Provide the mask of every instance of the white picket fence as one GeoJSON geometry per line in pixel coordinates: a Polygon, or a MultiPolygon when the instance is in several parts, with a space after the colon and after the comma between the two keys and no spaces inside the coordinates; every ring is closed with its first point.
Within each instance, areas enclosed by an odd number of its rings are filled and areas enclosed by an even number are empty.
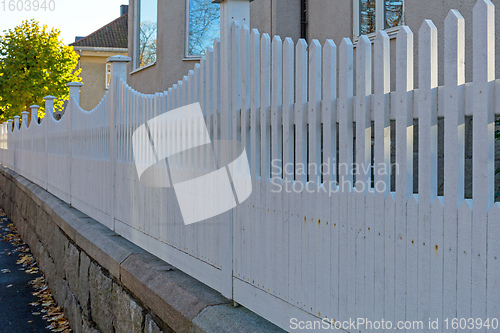
{"type": "MultiPolygon", "coordinates": [[[[307,320],[331,319],[341,321],[358,318],[392,321],[422,321],[427,332],[429,319],[440,319],[439,332],[453,332],[451,318],[477,318],[493,320],[500,317],[500,206],[494,202],[494,116],[500,114],[500,82],[495,80],[495,40],[494,7],[489,0],[479,0],[473,11],[473,83],[465,83],[465,21],[457,10],[451,10],[445,22],[444,41],[437,41],[437,29],[431,21],[425,21],[418,33],[418,89],[413,88],[413,32],[401,26],[396,41],[396,91],[390,91],[389,36],[380,31],[373,42],[362,36],[356,46],[356,96],[353,96],[353,43],[345,38],[338,48],[330,39],[322,46],[314,39],[309,46],[302,39],[295,45],[289,37],[283,41],[233,23],[227,42],[217,41],[190,73],[166,92],[149,95],[139,93],[126,84],[124,57],[110,57],[114,73],[111,87],[98,106],[88,113],[79,107],[79,84],[70,84],[70,102],[60,122],[53,119],[51,97],[47,98],[47,117],[26,127],[28,113],[23,113],[23,125],[18,130],[19,118],[0,126],[0,162],[140,246],[285,329],[290,329],[290,319],[307,320]],[[204,222],[184,227],[173,189],[143,187],[136,176],[132,147],[132,133],[136,128],[157,115],[197,101],[201,105],[212,140],[230,138],[241,140],[250,156],[253,191],[251,197],[235,209],[204,222]],[[464,200],[464,116],[473,115],[473,200],[464,200]],[[444,197],[437,196],[437,117],[444,117],[444,197]],[[418,194],[413,194],[413,119],[418,122],[418,194]],[[390,163],[390,146],[396,144],[396,192],[390,192],[391,176],[384,171],[390,163]],[[438,43],[444,43],[444,86],[437,87],[438,43]],[[300,167],[330,162],[334,169],[323,173],[312,168],[308,174],[300,173],[300,167]],[[370,169],[353,176],[353,162],[374,168],[373,182],[370,169]],[[286,172],[270,175],[276,160],[290,166],[286,172]],[[390,120],[395,120],[395,142],[391,142],[390,120]]],[[[485,327],[458,331],[487,332],[485,327]]]]}

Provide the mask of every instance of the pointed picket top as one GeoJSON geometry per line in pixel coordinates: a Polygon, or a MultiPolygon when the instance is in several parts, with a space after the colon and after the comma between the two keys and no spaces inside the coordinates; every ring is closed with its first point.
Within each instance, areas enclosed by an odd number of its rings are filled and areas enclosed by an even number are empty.
{"type": "Polygon", "coordinates": [[[444,59],[445,85],[452,87],[464,84],[465,82],[465,20],[458,10],[452,9],[448,14],[445,20],[444,35],[444,59]]]}
{"type": "Polygon", "coordinates": [[[242,40],[246,38],[246,36],[249,36],[250,34],[250,29],[247,25],[243,25],[241,28],[240,32],[240,36],[242,40]]]}
{"type": "Polygon", "coordinates": [[[260,75],[261,83],[260,87],[261,111],[265,112],[267,107],[271,106],[271,91],[270,87],[271,83],[271,41],[270,37],[267,33],[263,33],[261,38],[261,42],[260,49],[261,53],[260,58],[260,75]]]}
{"type": "Polygon", "coordinates": [[[387,195],[385,199],[386,207],[392,207],[390,208],[394,209],[395,201],[396,201],[395,196],[395,192],[390,191],[387,195]]]}
{"type": "Polygon", "coordinates": [[[45,95],[44,100],[48,101],[46,100],[53,100],[57,99],[57,97],[50,95],[46,96],[45,95]]]}
{"type": "MultiPolygon", "coordinates": [[[[294,131],[293,122],[294,116],[293,111],[293,107],[295,100],[294,92],[295,86],[295,71],[294,73],[295,64],[294,43],[292,39],[288,37],[285,40],[283,46],[283,161],[284,165],[293,165],[294,161],[294,139],[295,135],[294,131]]],[[[294,180],[294,172],[283,172],[283,178],[286,180],[294,180]]]]}
{"type": "Polygon", "coordinates": [[[362,35],[358,41],[356,48],[356,79],[357,83],[356,96],[360,97],[363,96],[367,96],[371,94],[371,55],[372,57],[371,43],[370,39],[366,35],[362,35]]]}
{"type": "Polygon", "coordinates": [[[283,53],[283,44],[282,39],[278,36],[274,36],[272,42],[272,69],[273,73],[272,78],[272,106],[278,107],[282,105],[283,95],[283,69],[282,65],[283,53]]]}
{"type": "Polygon", "coordinates": [[[256,29],[252,29],[250,32],[250,55],[249,60],[250,64],[250,79],[249,77],[251,95],[250,100],[250,105],[251,109],[256,110],[260,105],[260,32],[256,29]]]}
{"type": "Polygon", "coordinates": [[[493,3],[489,0],[479,0],[475,5],[473,9],[473,82],[489,82],[495,79],[495,24],[495,9],[493,3]]]}
{"type": "Polygon", "coordinates": [[[385,31],[379,30],[374,41],[374,75],[377,79],[382,81],[374,86],[374,94],[386,94],[390,92],[390,39],[388,35],[385,31]]]}
{"type": "Polygon", "coordinates": [[[397,90],[405,92],[413,90],[413,34],[408,26],[401,26],[398,31],[396,42],[396,80],[397,90]]]}
{"type": "Polygon", "coordinates": [[[465,199],[461,204],[458,209],[458,212],[459,216],[466,214],[471,214],[472,212],[473,201],[470,199],[465,199]]]}
{"type": "Polygon", "coordinates": [[[438,84],[438,51],[437,28],[431,20],[424,20],[419,30],[418,36],[419,48],[419,88],[432,89],[436,88],[438,84]]]}
{"type": "Polygon", "coordinates": [[[336,68],[337,60],[337,49],[336,45],[333,40],[327,39],[323,47],[323,100],[327,102],[333,101],[336,99],[337,91],[336,68]]]}
{"type": "Polygon", "coordinates": [[[294,82],[295,77],[294,66],[294,44],[293,40],[288,36],[283,43],[283,82],[284,86],[283,93],[283,105],[293,105],[294,101],[294,91],[295,87],[294,82]]]}
{"type": "Polygon", "coordinates": [[[232,25],[231,23],[231,28],[234,32],[234,29],[240,28],[241,26],[238,20],[233,20],[232,25]]]}
{"type": "Polygon", "coordinates": [[[321,59],[322,55],[321,51],[322,47],[318,40],[315,39],[310,42],[309,48],[309,100],[315,102],[321,100],[321,59]]]}
{"type": "MultiPolygon", "coordinates": [[[[500,216],[500,202],[495,202],[492,206],[489,212],[488,211],[489,216],[492,216],[499,220],[500,216]]],[[[499,236],[500,238],[500,234],[496,235],[491,235],[498,238],[499,236]]]]}
{"type": "Polygon", "coordinates": [[[353,44],[349,38],[344,38],[341,43],[339,47],[339,97],[348,98],[352,97],[353,93],[353,44]]]}
{"type": "Polygon", "coordinates": [[[297,43],[296,50],[296,98],[296,103],[300,106],[304,106],[307,101],[308,96],[307,81],[307,74],[308,50],[307,42],[303,39],[299,39],[297,43]]]}

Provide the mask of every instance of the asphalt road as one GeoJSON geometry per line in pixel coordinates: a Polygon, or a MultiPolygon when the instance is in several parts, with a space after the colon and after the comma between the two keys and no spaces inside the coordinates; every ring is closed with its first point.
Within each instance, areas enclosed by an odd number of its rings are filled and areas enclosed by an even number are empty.
{"type": "MultiPolygon", "coordinates": [[[[51,330],[45,328],[50,324],[43,320],[40,315],[33,315],[32,312],[41,312],[42,306],[31,306],[30,303],[35,302],[39,299],[31,294],[35,291],[28,282],[40,276],[37,274],[26,274],[24,271],[20,270],[21,266],[16,264],[18,257],[18,252],[12,252],[16,248],[9,242],[0,241],[0,329],[0,333],[48,332],[51,330]],[[11,270],[9,273],[1,273],[5,269],[11,270]],[[10,251],[11,255],[7,255],[10,251]]],[[[8,233],[7,225],[11,223],[0,216],[0,240],[8,233]]]]}

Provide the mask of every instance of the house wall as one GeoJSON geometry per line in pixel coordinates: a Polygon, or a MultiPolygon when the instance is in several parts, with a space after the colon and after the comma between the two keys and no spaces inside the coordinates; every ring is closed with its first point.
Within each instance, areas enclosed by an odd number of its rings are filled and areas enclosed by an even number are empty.
{"type": "Polygon", "coordinates": [[[76,48],[76,52],[80,54],[80,67],[82,71],[80,75],[82,78],[83,86],[81,89],[81,107],[85,110],[91,111],[100,101],[106,92],[105,86],[106,64],[106,59],[111,56],[118,55],[122,55],[127,56],[128,52],[110,52],[88,51],[80,51],[76,48]]]}
{"type": "Polygon", "coordinates": [[[290,37],[296,42],[300,37],[300,0],[256,0],[250,3],[250,13],[251,17],[250,24],[251,28],[257,29],[262,33],[267,33],[271,36],[277,35],[283,38],[290,37]]]}
{"type": "Polygon", "coordinates": [[[133,50],[134,40],[135,0],[130,0],[129,5],[129,16],[131,19],[129,22],[129,46],[131,61],[128,66],[128,83],[136,90],[143,93],[152,93],[166,90],[171,86],[179,81],[193,68],[196,61],[190,60],[184,60],[185,40],[186,31],[185,26],[186,4],[185,0],[180,0],[158,1],[158,26],[157,53],[159,61],[155,64],[149,67],[139,70],[135,70],[133,66],[135,54],[133,50]]]}
{"type": "MultiPolygon", "coordinates": [[[[173,0],[168,2],[158,1],[158,54],[161,60],[151,67],[133,73],[133,64],[129,64],[129,83],[137,90],[146,93],[150,93],[166,90],[178,81],[192,69],[195,61],[184,61],[185,33],[185,0],[173,0]]],[[[444,20],[448,14],[450,9],[458,9],[466,20],[466,81],[472,81],[472,13],[473,7],[477,0],[423,0],[417,1],[407,0],[405,6],[405,23],[414,33],[415,49],[415,87],[418,87],[418,31],[424,19],[431,19],[438,29],[439,49],[443,48],[444,20]]],[[[320,0],[307,0],[307,7],[308,13],[307,40],[317,39],[323,44],[327,39],[331,39],[339,46],[344,36],[353,39],[353,0],[344,1],[320,0]]],[[[251,28],[256,28],[262,33],[267,33],[271,36],[291,37],[296,42],[300,37],[300,0],[254,0],[250,5],[251,18],[250,22],[251,28]]],[[[500,0],[491,0],[496,6],[496,53],[500,55],[500,0]]],[[[395,90],[395,36],[391,38],[391,89],[395,90]]],[[[129,24],[129,46],[133,46],[133,24],[129,24]]],[[[130,0],[130,18],[134,17],[134,0],[130,0]]],[[[496,77],[500,77],[500,57],[497,57],[496,77]]],[[[439,84],[442,85],[444,80],[444,71],[440,68],[439,75],[439,84]]],[[[439,67],[443,68],[443,53],[440,49],[439,67]]]]}
{"type": "MultiPolygon", "coordinates": [[[[421,0],[417,1],[405,0],[405,23],[414,32],[415,52],[414,62],[416,66],[415,73],[415,87],[418,87],[418,32],[424,20],[431,19],[438,29],[439,64],[439,86],[444,83],[443,57],[444,39],[444,21],[451,8],[459,10],[466,22],[466,81],[471,82],[473,77],[472,64],[472,52],[473,48],[472,37],[472,12],[477,0],[421,0]]],[[[353,33],[353,1],[308,0],[308,40],[317,39],[322,43],[329,38],[339,45],[344,37],[354,38],[353,33]]],[[[496,54],[500,54],[500,0],[491,0],[496,9],[495,17],[496,19],[495,26],[497,30],[496,39],[496,54]]],[[[391,50],[392,58],[391,75],[392,89],[395,89],[395,37],[391,41],[391,50]]],[[[500,78],[500,57],[497,57],[496,77],[500,78]]]]}

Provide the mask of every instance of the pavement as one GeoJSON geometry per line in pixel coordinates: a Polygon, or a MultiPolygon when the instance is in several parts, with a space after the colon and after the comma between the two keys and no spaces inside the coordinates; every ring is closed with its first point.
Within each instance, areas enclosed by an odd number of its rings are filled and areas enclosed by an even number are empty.
{"type": "MultiPolygon", "coordinates": [[[[42,315],[35,315],[32,313],[41,313],[42,306],[33,306],[29,303],[37,302],[38,298],[31,293],[36,292],[28,282],[40,276],[40,274],[27,274],[22,270],[22,266],[16,264],[19,253],[14,251],[17,247],[7,241],[0,241],[0,333],[48,332],[52,331],[47,329],[48,323],[42,319],[42,315]]],[[[0,240],[10,232],[7,226],[10,222],[4,217],[0,217],[0,240]]]]}

